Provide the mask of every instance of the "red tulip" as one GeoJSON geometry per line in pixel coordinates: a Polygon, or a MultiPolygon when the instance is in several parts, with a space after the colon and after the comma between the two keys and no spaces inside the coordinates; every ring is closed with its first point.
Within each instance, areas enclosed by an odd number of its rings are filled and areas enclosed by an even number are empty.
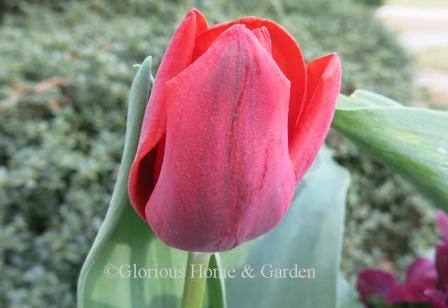
{"type": "Polygon", "coordinates": [[[288,209],[296,186],[314,159],[326,136],[334,113],[336,99],[340,89],[341,71],[339,59],[334,53],[305,64],[300,48],[293,38],[275,22],[255,17],[250,17],[209,27],[203,15],[194,8],[189,12],[176,31],[161,62],[144,118],[137,154],[129,177],[129,194],[132,205],[140,216],[148,222],[154,232],[168,245],[185,250],[209,252],[223,251],[263,234],[275,226],[288,209]]]}

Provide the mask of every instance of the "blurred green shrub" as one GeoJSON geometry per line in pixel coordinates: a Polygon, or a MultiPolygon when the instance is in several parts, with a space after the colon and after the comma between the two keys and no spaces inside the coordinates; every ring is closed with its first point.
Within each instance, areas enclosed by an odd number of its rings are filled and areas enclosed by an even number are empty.
{"type": "MultiPolygon", "coordinates": [[[[0,29],[0,201],[0,253],[1,259],[0,302],[9,307],[73,307],[76,280],[79,269],[105,214],[120,158],[123,141],[127,95],[133,73],[132,64],[142,61],[146,55],[153,55],[156,63],[160,60],[170,35],[188,7],[187,2],[178,0],[113,0],[47,1],[4,1],[0,3],[13,11],[4,15],[0,29]]],[[[344,91],[348,92],[357,87],[367,88],[404,101],[409,99],[411,85],[409,62],[391,34],[375,21],[370,10],[346,1],[311,0],[261,1],[248,0],[237,3],[224,0],[204,0],[199,5],[212,23],[249,14],[275,18],[298,38],[308,59],[332,51],[340,51],[344,66],[344,91]]],[[[352,171],[354,179],[349,200],[345,268],[349,273],[373,260],[366,257],[391,258],[413,250],[412,238],[404,237],[412,226],[416,239],[427,230],[422,228],[429,215],[424,201],[402,180],[390,176],[390,172],[359,154],[356,149],[335,137],[331,138],[337,159],[352,171]],[[394,246],[388,239],[390,231],[400,243],[394,246]],[[411,226],[407,225],[415,215],[420,219],[411,226]],[[374,255],[367,250],[373,247],[378,250],[374,255]]]]}
{"type": "Polygon", "coordinates": [[[6,15],[0,29],[0,141],[0,221],[2,232],[0,238],[1,271],[3,276],[0,282],[0,302],[9,307],[73,307],[76,281],[79,269],[105,214],[120,158],[124,136],[127,96],[133,73],[132,64],[139,62],[148,54],[160,56],[177,19],[171,12],[173,8],[169,7],[149,18],[132,18],[128,15],[118,15],[113,18],[102,16],[102,7],[74,3],[63,13],[54,13],[44,7],[28,7],[20,17],[6,15]]]}
{"type": "Polygon", "coordinates": [[[377,7],[382,5],[385,4],[385,0],[356,0],[363,4],[374,7],[377,7]]]}

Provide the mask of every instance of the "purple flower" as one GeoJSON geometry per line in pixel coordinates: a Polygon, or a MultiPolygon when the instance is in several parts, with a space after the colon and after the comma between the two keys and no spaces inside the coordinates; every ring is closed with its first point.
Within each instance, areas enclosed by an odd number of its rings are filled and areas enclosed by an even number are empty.
{"type": "Polygon", "coordinates": [[[382,271],[374,269],[368,269],[363,271],[358,274],[357,287],[359,293],[361,298],[362,302],[366,303],[371,296],[375,296],[379,297],[384,298],[389,290],[393,287],[397,285],[396,280],[392,274],[382,271]]]}
{"type": "Polygon", "coordinates": [[[393,275],[384,271],[375,269],[368,269],[358,273],[357,288],[362,301],[367,307],[371,307],[372,299],[380,298],[383,303],[390,305],[404,303],[425,303],[430,304],[434,308],[448,308],[448,215],[442,211],[437,211],[437,222],[438,228],[441,238],[436,245],[436,256],[434,261],[424,258],[419,258],[412,263],[407,269],[405,279],[403,283],[397,283],[393,275]]]}
{"type": "Polygon", "coordinates": [[[404,283],[395,286],[389,289],[385,297],[385,302],[388,304],[403,303],[421,303],[428,302],[428,299],[424,292],[429,289],[435,289],[437,275],[433,261],[423,258],[419,258],[408,267],[404,283]]]}

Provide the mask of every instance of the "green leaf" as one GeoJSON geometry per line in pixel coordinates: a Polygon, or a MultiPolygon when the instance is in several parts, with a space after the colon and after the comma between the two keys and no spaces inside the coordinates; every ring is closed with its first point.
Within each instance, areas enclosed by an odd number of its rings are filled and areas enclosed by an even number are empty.
{"type": "Polygon", "coordinates": [[[379,94],[363,90],[356,90],[351,96],[350,98],[360,104],[367,106],[377,107],[381,106],[386,107],[403,107],[400,103],[379,94]]]}
{"type": "MultiPolygon", "coordinates": [[[[347,172],[336,164],[331,158],[328,150],[322,149],[320,154],[298,189],[288,212],[279,225],[265,235],[232,251],[220,254],[223,260],[224,268],[230,268],[239,263],[238,273],[244,272],[244,265],[254,269],[255,278],[244,279],[239,276],[233,279],[226,279],[226,291],[229,307],[237,307],[241,308],[250,307],[295,307],[308,308],[323,307],[327,308],[338,307],[338,281],[344,217],[346,194],[349,183],[349,176],[347,172]],[[294,268],[295,264],[300,268],[305,268],[311,270],[306,274],[301,275],[311,277],[314,268],[315,278],[308,279],[274,278],[263,277],[261,271],[264,265],[266,270],[271,268],[294,268]]],[[[269,271],[265,272],[265,276],[269,276],[269,271]]]]}
{"type": "Polygon", "coordinates": [[[444,112],[425,109],[405,107],[394,101],[374,93],[363,91],[356,91],[351,97],[341,96],[338,105],[332,126],[378,160],[391,167],[412,183],[419,187],[421,191],[434,201],[437,206],[448,210],[448,113],[444,112]]]}
{"type": "Polygon", "coordinates": [[[82,268],[78,282],[78,307],[94,308],[111,307],[163,307],[172,308],[178,305],[183,287],[183,279],[154,278],[154,270],[150,273],[147,269],[184,269],[186,261],[186,253],[166,246],[156,237],[147,225],[136,214],[128,201],[127,184],[129,171],[135,155],[143,116],[149,94],[151,82],[151,58],[148,57],[141,65],[133,81],[130,93],[124,154],[108,212],[82,268]],[[139,274],[146,278],[138,278],[139,274]],[[134,272],[134,263],[137,271],[134,272]]]}

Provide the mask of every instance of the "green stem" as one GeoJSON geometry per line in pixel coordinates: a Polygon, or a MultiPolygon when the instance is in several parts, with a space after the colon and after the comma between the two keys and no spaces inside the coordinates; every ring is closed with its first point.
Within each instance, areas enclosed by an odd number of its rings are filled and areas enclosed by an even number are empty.
{"type": "Polygon", "coordinates": [[[189,252],[188,257],[184,287],[182,302],[182,308],[201,308],[203,305],[206,281],[205,272],[208,268],[209,262],[211,255],[210,253],[203,253],[189,252]]]}

